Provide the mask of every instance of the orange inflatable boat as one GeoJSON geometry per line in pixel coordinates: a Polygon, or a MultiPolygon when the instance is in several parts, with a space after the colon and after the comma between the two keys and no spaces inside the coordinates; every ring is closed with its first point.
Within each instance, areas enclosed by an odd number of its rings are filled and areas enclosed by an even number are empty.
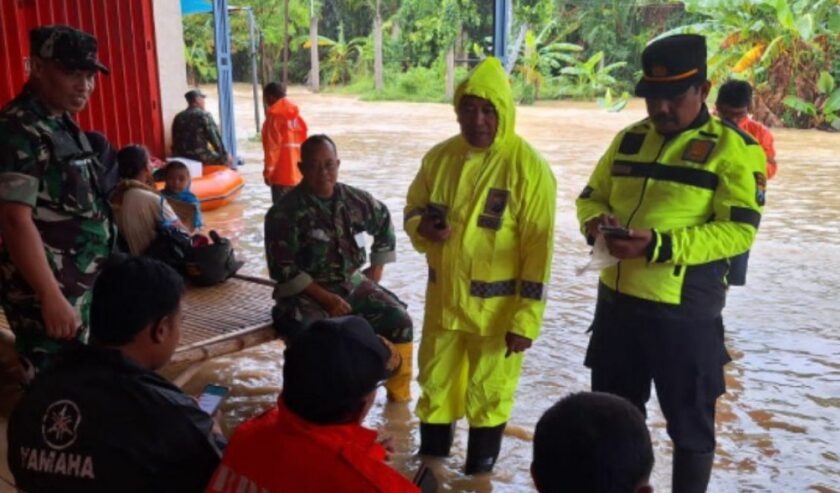
{"type": "MultiPolygon", "coordinates": [[[[201,203],[201,211],[208,211],[224,206],[236,200],[239,196],[244,186],[244,180],[238,172],[222,165],[208,165],[203,167],[203,176],[192,179],[190,190],[197,196],[201,203]]],[[[156,186],[158,190],[162,190],[166,184],[162,181],[157,181],[156,186]]]]}

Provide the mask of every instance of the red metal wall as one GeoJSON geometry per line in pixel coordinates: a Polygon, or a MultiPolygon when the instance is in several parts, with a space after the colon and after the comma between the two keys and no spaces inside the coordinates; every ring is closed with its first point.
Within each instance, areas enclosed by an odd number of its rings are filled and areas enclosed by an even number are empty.
{"type": "Polygon", "coordinates": [[[154,29],[152,0],[0,0],[0,106],[4,105],[18,93],[26,80],[25,61],[29,55],[28,31],[33,27],[50,24],[66,24],[87,31],[99,39],[99,57],[111,71],[110,75],[100,74],[97,78],[97,86],[87,108],[77,116],[82,129],[102,131],[117,148],[133,142],[145,144],[156,155],[165,156],[164,135],[154,29]]]}

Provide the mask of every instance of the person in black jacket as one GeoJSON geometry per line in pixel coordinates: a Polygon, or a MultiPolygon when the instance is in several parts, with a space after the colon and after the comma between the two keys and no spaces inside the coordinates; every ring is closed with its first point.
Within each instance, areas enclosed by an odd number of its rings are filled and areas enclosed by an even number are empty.
{"type": "Polygon", "coordinates": [[[202,492],[220,459],[224,440],[217,432],[212,418],[199,409],[194,399],[154,372],[169,361],[178,344],[182,319],[181,301],[184,291],[184,281],[174,270],[158,261],[142,257],[118,257],[110,260],[95,282],[91,310],[91,345],[74,347],[59,355],[53,368],[38,377],[13,412],[8,426],[8,462],[18,487],[29,493],[56,492],[126,492],[202,492]]]}

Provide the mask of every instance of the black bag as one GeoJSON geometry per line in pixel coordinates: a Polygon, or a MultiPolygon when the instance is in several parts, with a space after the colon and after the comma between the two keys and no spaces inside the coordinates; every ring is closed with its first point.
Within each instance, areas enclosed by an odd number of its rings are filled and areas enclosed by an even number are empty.
{"type": "Polygon", "coordinates": [[[161,206],[160,221],[156,227],[156,236],[146,251],[145,255],[163,262],[167,264],[183,275],[185,271],[185,264],[189,256],[192,249],[192,242],[190,237],[186,232],[165,220],[163,214],[164,202],[165,198],[161,197],[161,206]]]}
{"type": "Polygon", "coordinates": [[[184,274],[185,265],[192,249],[192,245],[191,240],[188,234],[182,230],[172,225],[158,225],[156,229],[157,233],[155,238],[144,255],[154,258],[167,264],[178,272],[184,274]]]}
{"type": "Polygon", "coordinates": [[[236,273],[243,266],[244,262],[236,260],[233,248],[229,240],[225,238],[221,238],[216,231],[210,231],[209,235],[214,242],[206,245],[192,248],[185,263],[185,276],[193,283],[200,286],[208,286],[221,283],[236,273]]]}

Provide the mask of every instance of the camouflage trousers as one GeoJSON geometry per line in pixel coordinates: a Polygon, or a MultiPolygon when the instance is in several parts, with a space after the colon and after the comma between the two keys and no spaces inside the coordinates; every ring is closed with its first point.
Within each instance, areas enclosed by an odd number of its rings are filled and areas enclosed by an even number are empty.
{"type": "Polygon", "coordinates": [[[22,363],[25,374],[26,381],[30,382],[38,374],[49,368],[52,364],[57,353],[64,348],[77,342],[87,343],[88,333],[89,296],[83,296],[77,300],[68,300],[81,312],[82,324],[80,330],[73,339],[61,340],[48,337],[41,313],[41,306],[37,299],[33,298],[17,300],[13,302],[7,299],[2,300],[2,307],[10,328],[15,335],[15,350],[22,363]]]}
{"type": "MultiPolygon", "coordinates": [[[[329,290],[343,297],[351,307],[351,314],[361,316],[369,322],[376,333],[393,343],[404,343],[413,341],[413,324],[404,304],[396,295],[363,276],[354,276],[352,286],[323,286],[329,290]]],[[[302,293],[300,295],[279,300],[273,310],[274,326],[282,338],[292,339],[303,331],[313,322],[331,317],[317,301],[302,293]]]]}

